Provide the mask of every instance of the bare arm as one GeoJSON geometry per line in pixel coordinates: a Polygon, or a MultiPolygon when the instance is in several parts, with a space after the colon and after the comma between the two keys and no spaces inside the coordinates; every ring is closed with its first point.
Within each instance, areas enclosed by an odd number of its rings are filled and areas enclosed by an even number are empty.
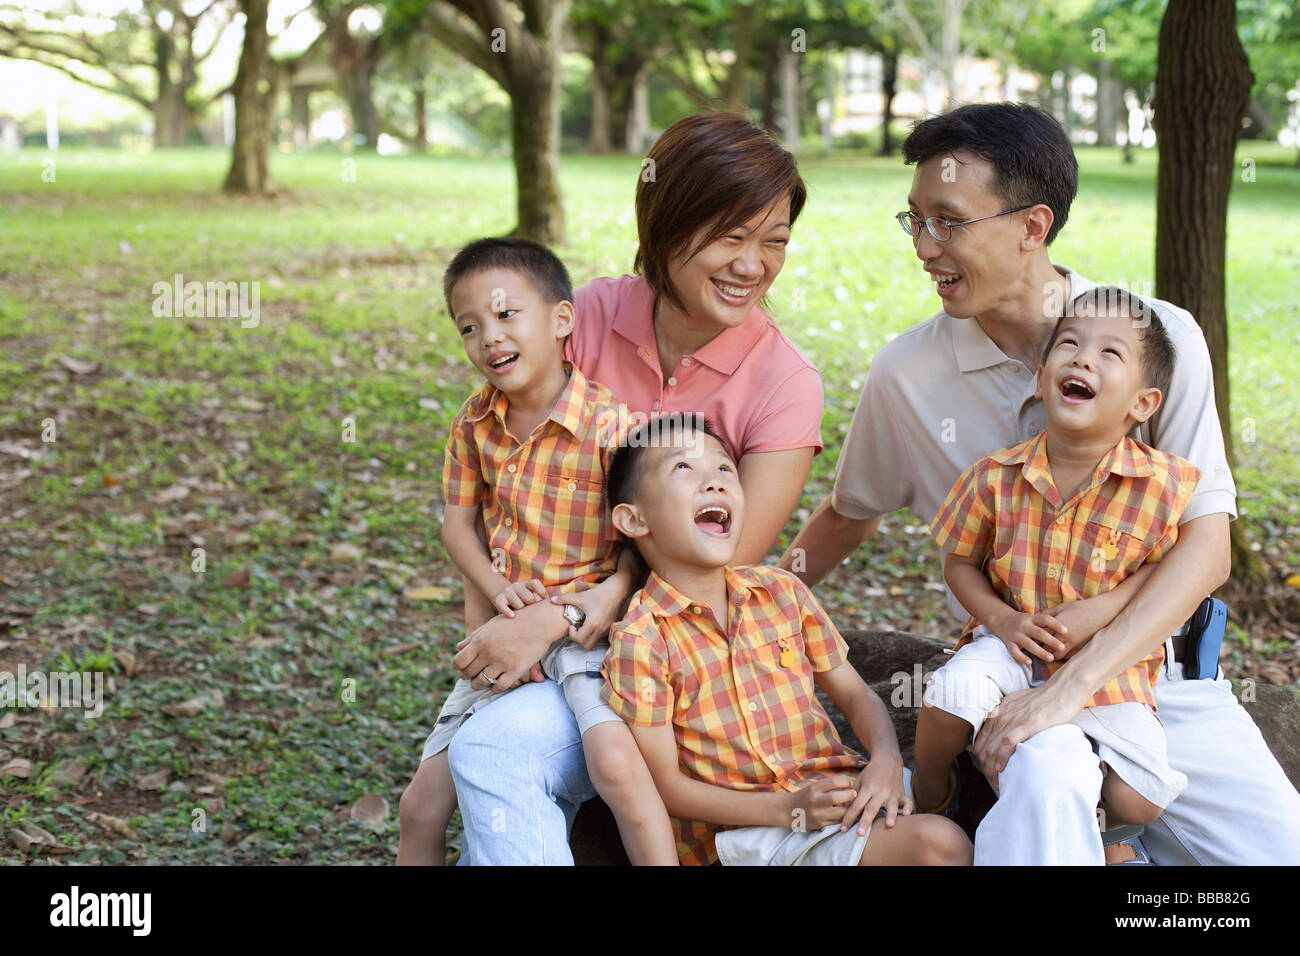
{"type": "Polygon", "coordinates": [[[745,455],[738,464],[740,481],[747,501],[762,504],[748,509],[733,564],[760,564],[773,546],[799,501],[809,473],[815,449],[808,447],[745,455]]]}
{"type": "Polygon", "coordinates": [[[852,554],[879,529],[880,518],[860,519],[848,518],[835,511],[828,496],[814,512],[808,523],[799,533],[779,562],[780,567],[797,575],[811,588],[819,583],[847,557],[852,554]]]}
{"type": "MultiPolygon", "coordinates": [[[[460,506],[446,505],[442,530],[442,542],[448,555],[467,581],[490,600],[508,583],[506,578],[492,566],[484,540],[480,538],[478,531],[481,520],[481,512],[477,506],[460,506]]],[[[467,607],[470,598],[467,592],[467,607]]]]}
{"type": "Polygon", "coordinates": [[[628,724],[669,814],[685,819],[741,826],[791,826],[794,807],[793,794],[784,791],[766,792],[744,792],[714,785],[689,777],[680,768],[675,736],[671,725],[645,726],[628,724]]]}
{"type": "Polygon", "coordinates": [[[1029,655],[1051,662],[1066,647],[1057,635],[1064,627],[1048,613],[1024,613],[1005,603],[983,571],[984,554],[962,556],[947,552],[944,563],[944,580],[963,607],[978,621],[1004,642],[1015,660],[1026,665],[1030,664],[1029,655]]]}
{"type": "Polygon", "coordinates": [[[1224,583],[1230,572],[1229,515],[1222,513],[1201,516],[1180,526],[1179,541],[1155,567],[1144,585],[1109,625],[1103,628],[1044,685],[1007,696],[993,716],[986,720],[975,743],[976,752],[986,772],[1000,773],[1018,743],[1046,728],[1070,721],[1097,689],[1137,661],[1142,660],[1188,619],[1203,598],[1224,583]]]}

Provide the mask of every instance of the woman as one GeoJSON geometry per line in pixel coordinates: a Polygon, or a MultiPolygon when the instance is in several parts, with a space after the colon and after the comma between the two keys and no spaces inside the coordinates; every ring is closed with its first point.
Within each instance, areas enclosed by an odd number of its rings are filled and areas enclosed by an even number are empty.
{"type": "MultiPolygon", "coordinates": [[[[736,459],[746,499],[763,505],[748,512],[736,563],[758,563],[768,553],[797,503],[814,456],[820,449],[821,377],[759,306],[783,265],[791,230],[807,193],[792,156],[763,131],[735,114],[709,113],[682,119],[663,133],[644,164],[636,198],[639,242],[634,275],[596,280],[576,292],[578,324],[567,346],[568,357],[590,378],[610,388],[633,412],[648,416],[675,411],[700,412],[712,420],[736,459]]],[[[556,684],[524,683],[467,722],[449,751],[465,828],[465,861],[477,864],[571,864],[567,829],[580,804],[595,794],[587,776],[576,722],[556,684]]],[[[509,687],[568,629],[558,603],[528,605],[513,620],[495,619],[474,632],[454,661],[461,675],[485,686],[485,672],[509,687]]],[[[595,602],[624,602],[637,582],[624,572],[566,601],[589,608],[595,602]]]]}

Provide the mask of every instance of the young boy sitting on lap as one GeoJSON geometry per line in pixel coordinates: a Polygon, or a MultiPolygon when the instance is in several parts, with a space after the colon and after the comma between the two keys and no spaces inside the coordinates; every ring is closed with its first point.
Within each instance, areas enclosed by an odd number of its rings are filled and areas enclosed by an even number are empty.
{"type": "Polygon", "coordinates": [[[912,816],[896,734],[884,705],[848,662],[845,642],[805,586],[791,574],[767,566],[730,567],[743,523],[744,501],[736,468],[721,441],[697,415],[671,415],[651,420],[628,434],[607,475],[613,523],[637,548],[652,570],[645,587],[634,596],[625,619],[611,630],[605,699],[629,724],[676,828],[678,851],[684,863],[800,865],[970,864],[974,850],[964,833],[950,821],[938,816],[912,816]],[[871,753],[869,762],[843,746],[814,690],[825,688],[871,753]],[[884,811],[884,826],[873,826],[878,811],[884,811]]]}
{"type": "MultiPolygon", "coordinates": [[[[446,503],[442,538],[450,557],[467,579],[467,634],[485,620],[472,620],[470,587],[476,587],[504,615],[548,597],[548,589],[572,591],[599,583],[615,571],[621,555],[603,497],[605,467],[627,415],[611,394],[562,359],[564,343],[576,320],[569,277],[562,263],[544,247],[520,238],[480,239],[458,252],[446,271],[443,290],[469,359],[487,383],[468,399],[452,423],[443,480],[446,503]],[[486,547],[476,531],[481,517],[489,539],[486,547]]],[[[541,661],[545,677],[561,684],[581,730],[583,751],[593,784],[614,813],[629,857],[636,864],[677,864],[669,819],[630,733],[615,713],[602,702],[600,664],[607,646],[595,640],[607,631],[616,613],[610,608],[586,621],[566,604],[571,638],[586,633],[584,641],[560,640],[541,661]]],[[[460,726],[509,687],[478,690],[462,679],[454,687],[425,746],[421,766],[403,798],[398,863],[443,864],[445,831],[457,801],[446,750],[460,726]]],[[[479,675],[491,686],[499,675],[479,675]]]]}
{"type": "MultiPolygon", "coordinates": [[[[1101,287],[1074,301],[1054,330],[1038,373],[1038,394],[1043,398],[1048,424],[1043,433],[979,460],[958,479],[930,529],[945,552],[944,579],[971,617],[956,655],[936,673],[925,694],[917,728],[914,788],[918,809],[942,812],[952,806],[956,779],[951,764],[1006,694],[1040,684],[1062,665],[1073,602],[1109,593],[1127,578],[1145,575],[1177,541],[1179,520],[1200,477],[1192,464],[1126,437],[1132,428],[1155,413],[1172,374],[1175,351],[1159,319],[1145,303],[1114,287],[1101,287]]],[[[1089,738],[1106,770],[1100,793],[1108,825],[1151,823],[1186,786],[1186,777],[1170,767],[1152,688],[1164,660],[1161,648],[1102,686],[1074,720],[1089,738]]],[[[1090,634],[1122,610],[1123,597],[1104,610],[1108,618],[1078,628],[1090,634]]]]}

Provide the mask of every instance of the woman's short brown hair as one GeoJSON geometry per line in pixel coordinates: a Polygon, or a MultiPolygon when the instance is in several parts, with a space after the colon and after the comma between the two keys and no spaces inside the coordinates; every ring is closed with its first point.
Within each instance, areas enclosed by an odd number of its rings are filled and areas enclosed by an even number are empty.
{"type": "Polygon", "coordinates": [[[790,226],[794,224],[806,200],[806,187],[798,172],[795,157],[762,129],[735,113],[707,112],[681,119],[665,130],[651,149],[641,172],[635,196],[639,244],[634,265],[658,295],[665,296],[680,308],[685,308],[669,277],[669,263],[685,252],[686,259],[786,194],[790,199],[790,226]],[[691,242],[703,228],[702,239],[691,242]]]}

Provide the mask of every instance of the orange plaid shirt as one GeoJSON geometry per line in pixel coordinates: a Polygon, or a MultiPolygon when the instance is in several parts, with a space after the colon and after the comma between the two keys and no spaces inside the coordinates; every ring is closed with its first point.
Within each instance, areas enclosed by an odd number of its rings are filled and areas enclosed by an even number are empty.
{"type": "Polygon", "coordinates": [[[466,401],[452,423],[446,449],[442,491],[447,505],[481,507],[494,566],[512,583],[537,577],[547,588],[576,591],[578,582],[597,584],[616,569],[620,549],[604,499],[604,472],[619,442],[628,414],[607,389],[589,381],[566,361],[569,378],[549,416],[521,443],[506,427],[507,395],[487,383],[466,401]]]}
{"type": "MultiPolygon", "coordinates": [[[[986,554],[984,570],[1001,599],[1025,613],[1039,613],[1061,603],[1092,597],[1112,589],[1145,563],[1157,563],[1177,540],[1178,522],[1196,486],[1200,473],[1191,463],[1126,437],[1118,443],[1068,501],[1063,501],[1051,476],[1045,432],[979,460],[958,479],[929,528],[940,548],[960,556],[986,554]]],[[[1103,686],[1085,706],[1137,701],[1156,709],[1152,685],[1164,660],[1162,647],[1103,686]]],[[[972,617],[958,646],[966,643],[977,621],[972,617]]],[[[1063,660],[1045,664],[1048,676],[1064,665],[1063,660]]]]}
{"type": "MultiPolygon", "coordinates": [[[[768,566],[726,568],[728,603],[725,627],[707,605],[692,602],[652,571],[645,587],[635,596],[624,620],[613,627],[603,668],[607,681],[602,695],[618,714],[631,724],[657,726],[672,722],[682,772],[705,783],[742,791],[797,791],[808,778],[861,768],[866,762],[842,743],[815,691],[814,673],[829,671],[847,659],[847,645],[805,585],[791,574],[768,566]]],[[[709,864],[717,859],[714,836],[724,825],[673,818],[680,859],[687,864],[709,864]]]]}

